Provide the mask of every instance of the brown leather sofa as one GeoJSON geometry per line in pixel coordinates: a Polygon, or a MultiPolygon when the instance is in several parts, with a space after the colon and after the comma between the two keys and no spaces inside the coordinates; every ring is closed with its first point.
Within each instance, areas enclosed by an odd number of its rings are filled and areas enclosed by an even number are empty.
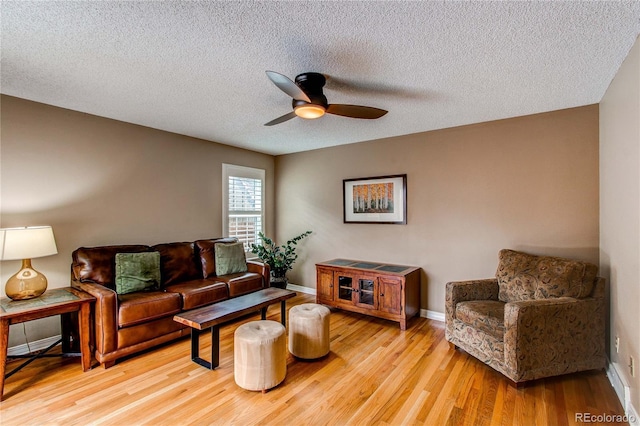
{"type": "Polygon", "coordinates": [[[178,242],[151,246],[141,245],[127,245],[79,248],[72,253],[71,286],[93,295],[96,299],[92,317],[92,343],[95,347],[95,358],[107,368],[115,364],[118,359],[189,334],[190,329],[174,321],[173,316],[180,312],[200,307],[269,287],[270,267],[262,263],[247,261],[247,272],[216,276],[214,246],[218,243],[230,243],[236,240],[219,238],[192,242],[178,242]],[[155,251],[160,252],[161,285],[158,291],[142,291],[126,294],[117,294],[115,282],[115,257],[117,253],[136,253],[155,251]]]}

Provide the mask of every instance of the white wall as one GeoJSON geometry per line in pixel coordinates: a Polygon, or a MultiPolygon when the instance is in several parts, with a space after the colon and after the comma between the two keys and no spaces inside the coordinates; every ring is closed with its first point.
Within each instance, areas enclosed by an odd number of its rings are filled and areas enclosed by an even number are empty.
{"type": "MultiPolygon", "coordinates": [[[[274,157],[201,140],[2,95],[0,163],[0,227],[47,224],[53,226],[59,254],[33,260],[33,266],[48,276],[50,288],[69,286],[71,254],[77,247],[127,243],[144,244],[192,240],[221,236],[222,162],[266,169],[267,178],[266,197],[267,220],[266,227],[268,232],[273,229],[274,205],[274,157]]],[[[26,323],[29,341],[59,334],[59,320],[55,318],[26,323]]],[[[20,261],[0,262],[0,284],[3,294],[5,281],[20,268],[20,261]]],[[[11,328],[10,347],[25,342],[21,325],[11,328]]]]}
{"type": "Polygon", "coordinates": [[[610,85],[600,104],[600,266],[602,274],[609,281],[610,297],[610,346],[609,357],[630,389],[631,402],[637,411],[640,407],[640,304],[640,40],[638,40],[610,85]],[[630,356],[634,356],[636,367],[635,377],[631,376],[628,366],[630,356]],[[620,352],[616,353],[613,342],[617,335],[620,339],[620,352]]]}

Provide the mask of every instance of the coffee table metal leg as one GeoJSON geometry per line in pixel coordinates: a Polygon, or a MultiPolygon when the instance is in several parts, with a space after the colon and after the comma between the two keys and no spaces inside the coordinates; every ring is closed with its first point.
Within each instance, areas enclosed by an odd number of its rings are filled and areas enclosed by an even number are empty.
{"type": "Polygon", "coordinates": [[[267,314],[267,307],[260,309],[261,316],[261,320],[266,320],[267,314]]]}
{"type": "Polygon", "coordinates": [[[211,329],[211,337],[212,341],[211,348],[211,364],[210,369],[216,369],[219,365],[219,355],[220,351],[219,344],[220,340],[219,335],[219,326],[212,326],[211,329]]]}
{"type": "MultiPolygon", "coordinates": [[[[218,365],[217,361],[212,358],[212,362],[209,362],[199,357],[199,338],[200,330],[192,328],[191,333],[191,357],[192,361],[206,368],[210,369],[214,369],[218,365]],[[215,367],[213,364],[213,361],[216,361],[215,367]]],[[[216,349],[218,346],[218,339],[212,341],[212,355],[214,351],[213,347],[215,342],[216,349]]],[[[217,328],[212,326],[212,337],[213,335],[213,328],[217,328]]],[[[216,350],[216,354],[218,353],[216,350]]]]}

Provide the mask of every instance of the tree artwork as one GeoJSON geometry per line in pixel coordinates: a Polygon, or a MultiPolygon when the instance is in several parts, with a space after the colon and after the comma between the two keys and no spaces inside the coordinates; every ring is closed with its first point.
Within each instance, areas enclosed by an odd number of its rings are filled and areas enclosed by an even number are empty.
{"type": "Polygon", "coordinates": [[[382,183],[358,185],[353,185],[353,213],[394,213],[394,201],[393,197],[394,189],[394,182],[382,183]]]}

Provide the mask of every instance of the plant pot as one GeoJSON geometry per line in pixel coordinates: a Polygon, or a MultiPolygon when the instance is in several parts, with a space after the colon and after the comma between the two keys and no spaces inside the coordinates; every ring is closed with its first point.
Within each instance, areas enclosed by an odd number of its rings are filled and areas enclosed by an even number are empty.
{"type": "Polygon", "coordinates": [[[276,276],[273,274],[271,274],[271,279],[270,286],[278,288],[285,289],[287,288],[288,280],[285,276],[276,276]]]}

